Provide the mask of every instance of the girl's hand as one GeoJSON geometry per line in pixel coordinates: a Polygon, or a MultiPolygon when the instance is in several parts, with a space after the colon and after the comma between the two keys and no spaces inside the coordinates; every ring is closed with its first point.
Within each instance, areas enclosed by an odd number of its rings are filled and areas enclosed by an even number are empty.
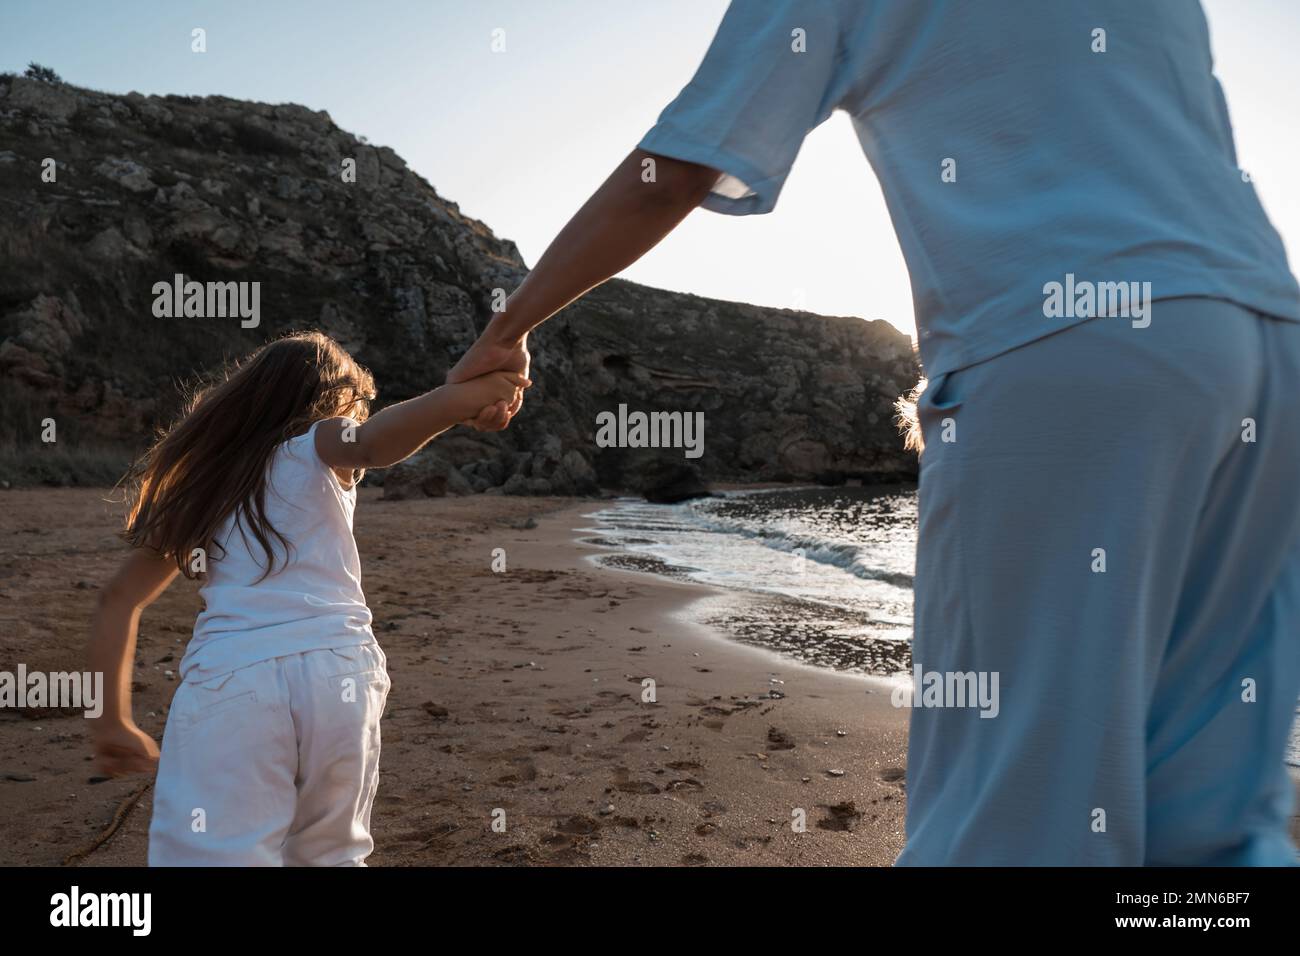
{"type": "Polygon", "coordinates": [[[478,431],[497,431],[504,430],[510,419],[510,403],[502,401],[495,404],[483,407],[476,416],[464,420],[459,423],[468,426],[478,431]]]}
{"type": "Polygon", "coordinates": [[[151,773],[156,771],[160,751],[154,739],[130,721],[123,723],[102,724],[96,729],[94,744],[97,768],[104,774],[110,776],[141,772],[151,773]]]}
{"type": "Polygon", "coordinates": [[[450,390],[454,390],[457,403],[465,409],[465,418],[461,421],[474,421],[491,417],[494,413],[518,407],[522,402],[522,391],[532,385],[531,381],[516,371],[493,371],[468,380],[445,386],[450,390]]]}

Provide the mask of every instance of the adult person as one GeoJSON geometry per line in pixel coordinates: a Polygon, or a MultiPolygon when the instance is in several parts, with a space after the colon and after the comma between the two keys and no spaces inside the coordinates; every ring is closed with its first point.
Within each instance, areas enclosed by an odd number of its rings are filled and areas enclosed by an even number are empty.
{"type": "MultiPolygon", "coordinates": [[[[560,234],[452,372],[453,381],[498,368],[528,371],[527,332],[652,247],[696,205],[734,215],[771,211],[804,136],[837,108],[847,110],[883,190],[911,276],[922,360],[930,382],[918,408],[923,430],[914,651],[917,668],[955,686],[968,674],[999,676],[1000,704],[993,719],[947,696],[911,710],[907,839],[899,864],[1293,864],[1296,854],[1286,832],[1293,795],[1283,758],[1300,684],[1300,290],[1248,177],[1238,168],[1225,101],[1213,72],[1207,25],[1197,2],[1116,0],[893,3],[868,0],[733,2],[694,79],[560,234]]],[[[503,428],[518,403],[478,423],[503,428]]]]}

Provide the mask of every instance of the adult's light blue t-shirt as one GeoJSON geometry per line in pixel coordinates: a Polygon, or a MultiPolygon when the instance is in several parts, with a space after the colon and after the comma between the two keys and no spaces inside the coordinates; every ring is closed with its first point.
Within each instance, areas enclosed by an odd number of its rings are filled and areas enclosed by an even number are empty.
{"type": "MultiPolygon", "coordinates": [[[[1188,296],[1218,297],[1279,318],[1300,321],[1300,290],[1248,174],[1238,168],[1225,99],[1213,72],[1207,24],[1197,0],[1000,0],[733,0],[697,73],[639,144],[645,151],[710,166],[724,173],[703,206],[729,214],[770,212],[806,134],[839,108],[847,111],[879,180],[910,272],[922,362],[931,377],[982,361],[1089,317],[1045,305],[1052,282],[1061,287],[1148,282],[1151,300],[1188,296]]],[[[1162,321],[1158,300],[1147,319],[1162,321]]]]}

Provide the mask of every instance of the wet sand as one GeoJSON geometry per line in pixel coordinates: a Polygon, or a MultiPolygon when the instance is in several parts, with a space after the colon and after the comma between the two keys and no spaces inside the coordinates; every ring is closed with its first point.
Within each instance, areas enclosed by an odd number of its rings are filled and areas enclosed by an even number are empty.
{"type": "MultiPolygon", "coordinates": [[[[684,613],[695,601],[722,597],[693,583],[595,566],[585,556],[608,552],[573,531],[599,502],[486,496],[386,503],[366,489],[356,515],[365,586],[394,682],[383,725],[381,781],[372,823],[377,846],[370,865],[889,865],[903,843],[906,712],[894,709],[881,682],[810,668],[721,637],[684,613]],[[491,570],[496,548],[504,549],[506,570],[491,570]],[[647,678],[653,681],[654,702],[645,699],[647,678]]],[[[77,714],[0,711],[0,864],[143,865],[151,794],[145,777],[95,782],[84,718],[77,714]]],[[[0,669],[80,670],[95,593],[111,573],[122,550],[113,533],[119,511],[100,490],[7,491],[0,511],[0,669]]],[[[143,728],[160,740],[175,672],[199,605],[195,584],[179,581],[142,617],[135,712],[143,728]]]]}

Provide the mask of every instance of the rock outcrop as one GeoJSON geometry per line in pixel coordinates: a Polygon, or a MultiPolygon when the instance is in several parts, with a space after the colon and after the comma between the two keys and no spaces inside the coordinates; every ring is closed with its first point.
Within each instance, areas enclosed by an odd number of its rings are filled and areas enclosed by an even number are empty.
{"type": "MultiPolygon", "coordinates": [[[[0,449],[16,462],[39,441],[42,419],[58,421],[60,442],[91,442],[137,451],[176,408],[178,384],[289,329],[317,328],[330,333],[375,372],[382,402],[407,398],[438,384],[489,318],[497,290],[512,290],[527,270],[516,248],[443,198],[390,149],[372,146],[337,127],[325,112],[212,97],[115,95],[14,77],[0,78],[0,371],[0,449]],[[236,318],[157,318],[152,289],[178,274],[200,282],[260,282],[260,317],[254,328],[236,318]]],[[[917,369],[908,339],[884,322],[816,315],[700,298],[616,280],[606,284],[545,325],[531,339],[534,381],[524,412],[506,433],[485,435],[459,429],[389,475],[395,494],[483,491],[586,494],[602,488],[637,489],[649,460],[682,465],[682,448],[639,450],[597,445],[597,415],[617,409],[704,414],[704,455],[687,463],[704,481],[891,479],[914,477],[915,457],[905,451],[890,418],[893,401],[916,381],[917,369]]]]}

